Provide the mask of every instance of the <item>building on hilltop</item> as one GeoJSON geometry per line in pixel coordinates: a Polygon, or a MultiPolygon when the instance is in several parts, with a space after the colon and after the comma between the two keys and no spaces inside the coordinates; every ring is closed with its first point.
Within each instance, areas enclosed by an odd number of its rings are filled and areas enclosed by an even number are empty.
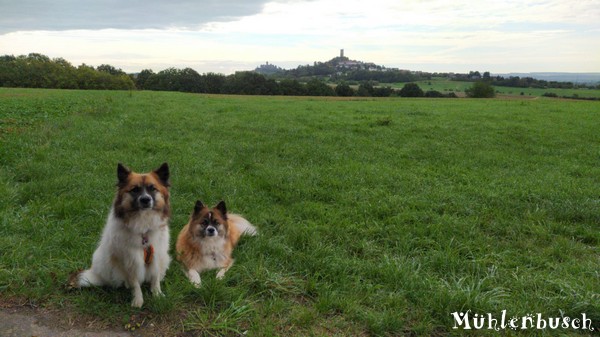
{"type": "Polygon", "coordinates": [[[267,61],[266,64],[261,65],[255,69],[255,72],[266,75],[278,73],[283,71],[283,69],[275,65],[271,64],[267,61]]]}

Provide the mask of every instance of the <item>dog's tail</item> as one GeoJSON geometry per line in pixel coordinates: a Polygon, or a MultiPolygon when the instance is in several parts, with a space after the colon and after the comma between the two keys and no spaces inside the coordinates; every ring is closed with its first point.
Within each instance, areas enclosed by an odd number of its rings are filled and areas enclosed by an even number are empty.
{"type": "Polygon", "coordinates": [[[92,286],[101,286],[103,283],[101,279],[90,269],[86,270],[79,270],[71,274],[68,281],[67,288],[69,290],[92,286]]]}
{"type": "Polygon", "coordinates": [[[242,235],[248,235],[253,236],[258,234],[258,229],[247,220],[239,215],[235,214],[227,214],[228,220],[232,222],[235,225],[242,235]]]}

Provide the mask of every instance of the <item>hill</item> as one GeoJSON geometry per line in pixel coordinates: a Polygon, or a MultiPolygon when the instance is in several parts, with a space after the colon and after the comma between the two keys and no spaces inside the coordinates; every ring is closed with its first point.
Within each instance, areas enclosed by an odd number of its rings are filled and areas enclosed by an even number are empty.
{"type": "Polygon", "coordinates": [[[300,65],[294,69],[284,69],[268,64],[257,67],[255,71],[268,76],[281,79],[294,79],[307,82],[312,79],[325,79],[332,82],[338,83],[347,81],[362,82],[375,82],[386,83],[409,82],[431,78],[429,74],[394,68],[389,68],[370,62],[366,62],[357,60],[353,60],[345,56],[338,56],[324,62],[315,61],[312,65],[300,65]],[[274,72],[264,70],[271,69],[274,67],[278,70],[274,72]]]}
{"type": "Polygon", "coordinates": [[[431,73],[419,71],[402,70],[397,68],[390,68],[370,62],[353,60],[344,55],[342,50],[341,55],[324,62],[316,62],[312,65],[301,65],[294,69],[283,69],[268,63],[257,67],[255,71],[270,77],[278,79],[293,79],[306,82],[312,79],[323,79],[335,84],[350,82],[357,84],[367,82],[376,85],[380,83],[390,84],[422,81],[437,78],[468,82],[484,80],[491,81],[494,86],[500,86],[524,88],[552,88],[571,89],[579,87],[588,87],[594,89],[600,84],[600,73],[561,73],[553,72],[493,74],[489,72],[471,71],[467,73],[431,73]]]}
{"type": "Polygon", "coordinates": [[[557,72],[533,72],[531,73],[518,73],[496,74],[493,76],[514,77],[516,76],[521,77],[529,77],[540,80],[549,81],[564,82],[568,82],[588,84],[600,84],[600,73],[579,73],[557,72]]]}

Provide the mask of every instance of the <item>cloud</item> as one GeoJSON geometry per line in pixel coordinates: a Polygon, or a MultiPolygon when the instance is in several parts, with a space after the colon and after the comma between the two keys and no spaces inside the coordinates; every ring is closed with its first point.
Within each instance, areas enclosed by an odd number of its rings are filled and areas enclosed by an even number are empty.
{"type": "Polygon", "coordinates": [[[118,0],[56,0],[52,3],[39,0],[0,1],[0,54],[24,54],[38,52],[54,57],[63,57],[77,64],[85,62],[94,65],[109,63],[133,72],[148,67],[158,70],[166,66],[185,67],[190,66],[199,71],[231,72],[235,70],[250,69],[264,61],[287,67],[331,59],[343,47],[350,58],[403,69],[445,71],[489,70],[493,72],[528,71],[599,71],[599,59],[591,56],[600,54],[600,40],[596,38],[600,29],[600,0],[584,0],[572,2],[561,0],[505,0],[501,1],[445,0],[345,0],[193,0],[134,0],[124,3],[118,0]]]}
{"type": "Polygon", "coordinates": [[[92,1],[70,0],[57,0],[53,1],[39,0],[21,0],[17,1],[0,1],[0,34],[17,31],[47,30],[52,31],[60,30],[137,29],[156,29],[173,28],[196,29],[206,23],[233,20],[240,17],[257,14],[263,9],[266,0],[202,0],[198,1],[190,0],[132,0],[128,1],[112,0],[96,0],[92,1]]]}

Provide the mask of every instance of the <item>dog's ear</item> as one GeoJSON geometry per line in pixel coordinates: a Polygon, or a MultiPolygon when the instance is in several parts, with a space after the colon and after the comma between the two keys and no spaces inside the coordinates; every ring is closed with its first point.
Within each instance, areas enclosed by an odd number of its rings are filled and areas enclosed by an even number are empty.
{"type": "Polygon", "coordinates": [[[171,186],[170,185],[169,180],[170,173],[168,163],[165,162],[157,169],[154,172],[158,177],[163,185],[167,187],[171,186]]]}
{"type": "Polygon", "coordinates": [[[126,185],[127,185],[128,178],[132,171],[121,163],[118,163],[117,172],[118,181],[117,186],[122,187],[126,185]]]}
{"type": "Polygon", "coordinates": [[[203,203],[199,200],[197,200],[195,205],[194,208],[193,217],[194,217],[198,216],[204,207],[205,207],[203,203]]]}
{"type": "Polygon", "coordinates": [[[224,201],[220,201],[216,206],[215,208],[220,211],[223,216],[226,217],[227,212],[226,205],[224,201]]]}

